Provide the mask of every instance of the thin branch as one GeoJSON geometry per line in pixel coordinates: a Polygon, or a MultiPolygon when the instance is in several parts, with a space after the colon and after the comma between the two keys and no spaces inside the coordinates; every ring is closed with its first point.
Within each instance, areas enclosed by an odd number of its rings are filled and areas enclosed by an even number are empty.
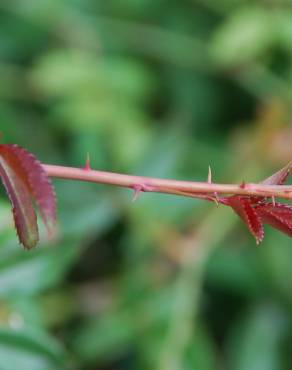
{"type": "Polygon", "coordinates": [[[268,185],[252,183],[238,184],[218,184],[206,182],[199,182],[183,181],[137,176],[108,172],[93,170],[87,167],[83,168],[78,168],[50,165],[42,165],[50,177],[91,182],[118,186],[133,189],[137,194],[137,189],[141,192],[154,192],[163,193],[186,196],[205,199],[211,201],[218,200],[217,195],[231,195],[254,196],[268,197],[273,199],[275,198],[292,199],[292,185],[268,185]]]}

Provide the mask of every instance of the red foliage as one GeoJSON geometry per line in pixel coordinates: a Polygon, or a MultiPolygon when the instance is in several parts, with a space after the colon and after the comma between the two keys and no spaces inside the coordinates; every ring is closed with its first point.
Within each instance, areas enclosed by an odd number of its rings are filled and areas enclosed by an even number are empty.
{"type": "Polygon", "coordinates": [[[20,242],[25,248],[29,249],[33,247],[37,244],[39,238],[38,231],[36,214],[33,205],[33,201],[35,201],[47,230],[51,234],[54,232],[56,223],[56,205],[54,191],[49,179],[40,162],[31,154],[24,149],[16,145],[8,145],[2,144],[0,147],[0,175],[5,188],[11,202],[16,229],[20,242]]]}
{"type": "MultiPolygon", "coordinates": [[[[255,238],[258,245],[263,240],[264,234],[263,224],[266,223],[292,237],[292,206],[276,202],[272,202],[266,197],[240,196],[234,196],[220,198],[220,203],[230,206],[241,218],[245,223],[252,234],[255,238]]],[[[285,182],[292,168],[292,161],[289,164],[268,178],[262,181],[261,184],[268,185],[283,185],[285,182]]]]}

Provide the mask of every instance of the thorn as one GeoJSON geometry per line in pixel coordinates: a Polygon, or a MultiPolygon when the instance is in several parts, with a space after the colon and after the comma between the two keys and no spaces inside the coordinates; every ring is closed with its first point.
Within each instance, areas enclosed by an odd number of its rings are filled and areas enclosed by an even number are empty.
{"type": "Polygon", "coordinates": [[[134,194],[132,200],[132,202],[135,202],[138,198],[143,189],[141,185],[135,185],[133,186],[134,194]]]}
{"type": "Polygon", "coordinates": [[[256,241],[256,243],[258,247],[261,243],[263,239],[263,237],[258,238],[257,236],[256,241]]]}
{"type": "Polygon", "coordinates": [[[214,192],[214,198],[215,196],[214,201],[215,202],[217,207],[219,207],[219,200],[218,193],[216,192],[214,192]]]}
{"type": "Polygon", "coordinates": [[[246,185],[245,181],[243,180],[241,184],[240,183],[240,188],[243,189],[245,189],[246,185]]]}
{"type": "Polygon", "coordinates": [[[208,171],[207,183],[210,184],[212,183],[212,173],[210,165],[209,164],[208,171]]]}
{"type": "Polygon", "coordinates": [[[85,164],[84,169],[88,171],[91,170],[90,161],[90,157],[88,152],[87,155],[85,164]]]}
{"type": "Polygon", "coordinates": [[[271,197],[273,206],[275,207],[276,204],[275,197],[273,194],[271,197]]]}

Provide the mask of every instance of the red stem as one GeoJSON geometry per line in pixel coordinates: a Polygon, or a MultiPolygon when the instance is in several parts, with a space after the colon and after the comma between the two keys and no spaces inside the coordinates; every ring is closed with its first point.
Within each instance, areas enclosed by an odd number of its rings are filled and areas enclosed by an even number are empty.
{"type": "Polygon", "coordinates": [[[249,183],[243,185],[229,184],[218,184],[206,182],[176,181],[176,180],[155,178],[129,175],[93,170],[89,168],[78,168],[50,165],[44,165],[42,165],[50,177],[84,181],[118,186],[133,189],[136,193],[143,192],[155,192],[173,194],[205,199],[210,200],[218,200],[216,196],[221,194],[228,195],[240,195],[253,196],[272,197],[288,199],[292,199],[292,185],[269,185],[249,183]]]}

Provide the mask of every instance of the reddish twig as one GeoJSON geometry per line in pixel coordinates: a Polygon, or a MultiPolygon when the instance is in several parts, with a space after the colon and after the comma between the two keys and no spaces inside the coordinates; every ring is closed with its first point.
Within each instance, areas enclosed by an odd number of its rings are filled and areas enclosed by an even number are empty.
{"type": "Polygon", "coordinates": [[[201,182],[183,181],[137,176],[108,172],[93,170],[89,168],[77,168],[43,164],[43,167],[50,177],[84,181],[118,186],[133,189],[137,194],[137,189],[141,192],[154,192],[163,193],[186,196],[205,199],[213,201],[214,200],[218,201],[218,195],[225,195],[256,196],[269,198],[273,199],[277,198],[292,199],[292,185],[272,185],[260,183],[245,183],[244,186],[235,184],[218,184],[210,182],[210,174],[207,182],[201,182]]]}

